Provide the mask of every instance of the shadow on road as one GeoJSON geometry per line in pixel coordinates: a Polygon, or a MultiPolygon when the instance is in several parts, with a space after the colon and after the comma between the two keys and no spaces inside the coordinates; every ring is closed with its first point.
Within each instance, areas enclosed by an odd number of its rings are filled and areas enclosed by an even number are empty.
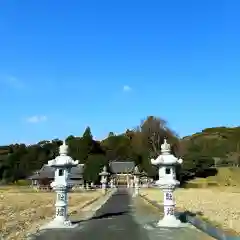
{"type": "Polygon", "coordinates": [[[198,214],[189,211],[185,211],[183,212],[179,212],[177,217],[178,217],[181,222],[186,223],[188,222],[187,217],[188,216],[194,217],[198,214]]]}
{"type": "Polygon", "coordinates": [[[95,216],[87,220],[80,220],[72,221],[73,224],[78,224],[82,222],[85,222],[93,220],[100,219],[110,218],[116,216],[126,215],[130,212],[126,211],[122,211],[118,212],[106,213],[104,214],[95,216]]]}
{"type": "Polygon", "coordinates": [[[100,219],[107,218],[115,216],[125,215],[128,214],[128,211],[119,211],[121,212],[117,212],[107,213],[97,216],[92,217],[90,220],[95,219],[100,219]]]}

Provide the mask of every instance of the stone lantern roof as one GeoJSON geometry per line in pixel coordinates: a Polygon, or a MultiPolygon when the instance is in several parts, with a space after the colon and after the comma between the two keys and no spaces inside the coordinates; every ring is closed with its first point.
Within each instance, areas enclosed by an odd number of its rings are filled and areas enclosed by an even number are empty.
{"type": "Polygon", "coordinates": [[[141,173],[138,166],[135,166],[133,171],[133,175],[137,176],[141,175],[141,173]]]}
{"type": "Polygon", "coordinates": [[[107,172],[107,168],[108,167],[104,166],[102,172],[99,173],[100,176],[107,176],[110,174],[107,172]]]}
{"type": "Polygon", "coordinates": [[[58,155],[55,159],[48,161],[48,165],[53,167],[68,166],[74,166],[78,165],[79,160],[74,161],[71,157],[67,155],[68,153],[68,146],[64,141],[62,145],[59,148],[59,157],[58,155]]]}
{"type": "Polygon", "coordinates": [[[164,139],[164,143],[161,146],[161,155],[160,155],[155,159],[151,159],[152,164],[157,165],[173,165],[180,164],[182,163],[182,159],[180,159],[176,158],[172,153],[171,155],[171,148],[170,144],[168,144],[166,139],[164,139]]]}

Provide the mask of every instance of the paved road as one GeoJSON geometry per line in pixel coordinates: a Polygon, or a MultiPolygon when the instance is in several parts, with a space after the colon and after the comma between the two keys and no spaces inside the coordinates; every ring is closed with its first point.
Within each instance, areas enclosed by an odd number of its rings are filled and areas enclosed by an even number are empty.
{"type": "Polygon", "coordinates": [[[85,222],[80,223],[79,227],[73,229],[67,230],[48,230],[40,235],[35,237],[34,239],[39,240],[49,240],[47,239],[56,240],[54,239],[61,240],[65,239],[70,240],[88,239],[95,240],[121,240],[125,239],[140,240],[148,240],[147,234],[146,230],[136,223],[131,213],[131,206],[129,206],[131,202],[131,198],[124,189],[119,189],[96,213],[94,217],[90,220],[85,222]]]}
{"type": "Polygon", "coordinates": [[[173,229],[161,229],[154,227],[154,223],[161,217],[156,209],[149,205],[139,198],[132,199],[124,189],[119,189],[96,213],[92,219],[84,222],[81,222],[77,228],[65,230],[48,230],[33,238],[36,240],[64,240],[62,239],[71,240],[87,239],[96,240],[123,240],[127,239],[136,240],[164,240],[162,239],[191,240],[193,239],[198,240],[209,240],[210,238],[203,234],[198,232],[194,229],[189,228],[172,230],[173,229]]]}

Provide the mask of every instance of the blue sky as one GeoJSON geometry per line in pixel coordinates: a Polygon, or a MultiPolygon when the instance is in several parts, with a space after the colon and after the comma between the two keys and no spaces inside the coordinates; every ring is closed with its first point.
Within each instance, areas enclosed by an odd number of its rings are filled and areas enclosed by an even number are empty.
{"type": "Polygon", "coordinates": [[[220,125],[235,126],[239,125],[240,115],[239,73],[240,53],[240,15],[240,2],[232,0],[148,0],[123,0],[119,1],[107,0],[84,1],[80,0],[43,0],[39,1],[3,0],[0,5],[0,145],[16,142],[34,143],[44,139],[63,138],[71,134],[80,136],[89,124],[96,139],[102,139],[111,131],[118,133],[135,126],[148,115],[154,115],[166,119],[171,127],[182,136],[188,135],[206,128],[220,125]]]}

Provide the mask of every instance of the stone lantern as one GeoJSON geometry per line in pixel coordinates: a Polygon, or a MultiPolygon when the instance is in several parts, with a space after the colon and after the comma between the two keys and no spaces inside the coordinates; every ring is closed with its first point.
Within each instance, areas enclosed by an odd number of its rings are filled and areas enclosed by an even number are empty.
{"type": "Polygon", "coordinates": [[[110,183],[110,188],[114,188],[115,187],[114,180],[115,179],[111,178],[110,183]]]}
{"type": "Polygon", "coordinates": [[[107,176],[110,174],[107,172],[107,168],[105,165],[103,168],[103,171],[98,174],[102,177],[101,178],[102,190],[104,194],[106,193],[107,185],[107,176]]]}
{"type": "Polygon", "coordinates": [[[130,188],[133,189],[134,185],[134,178],[131,174],[130,179],[130,188]]]}
{"type": "Polygon", "coordinates": [[[164,194],[164,215],[163,219],[158,222],[158,226],[165,227],[178,227],[182,226],[181,221],[176,218],[175,215],[175,203],[173,193],[176,188],[180,183],[180,182],[176,180],[176,165],[178,164],[182,164],[183,159],[178,159],[173,155],[171,153],[171,149],[170,144],[168,144],[166,139],[164,139],[164,143],[161,146],[161,155],[159,156],[155,159],[151,159],[151,164],[159,166],[159,180],[155,182],[163,192],[164,194]]]}
{"type": "Polygon", "coordinates": [[[67,155],[68,153],[68,147],[64,141],[62,145],[59,148],[59,156],[57,156],[54,160],[48,161],[48,166],[55,168],[55,175],[54,180],[51,184],[51,187],[56,191],[57,195],[56,203],[55,204],[56,210],[56,214],[54,219],[48,224],[43,228],[70,228],[75,227],[67,217],[68,199],[68,192],[71,187],[69,183],[69,175],[72,167],[74,167],[78,165],[78,160],[74,161],[71,157],[67,155]]]}
{"type": "Polygon", "coordinates": [[[126,187],[129,189],[132,187],[131,182],[132,184],[131,179],[131,175],[127,174],[126,177],[126,185],[127,183],[126,187]]]}
{"type": "Polygon", "coordinates": [[[133,181],[134,183],[134,194],[132,195],[137,196],[139,195],[139,190],[140,176],[141,174],[139,170],[138,166],[135,166],[133,173],[134,177],[133,181]]]}

